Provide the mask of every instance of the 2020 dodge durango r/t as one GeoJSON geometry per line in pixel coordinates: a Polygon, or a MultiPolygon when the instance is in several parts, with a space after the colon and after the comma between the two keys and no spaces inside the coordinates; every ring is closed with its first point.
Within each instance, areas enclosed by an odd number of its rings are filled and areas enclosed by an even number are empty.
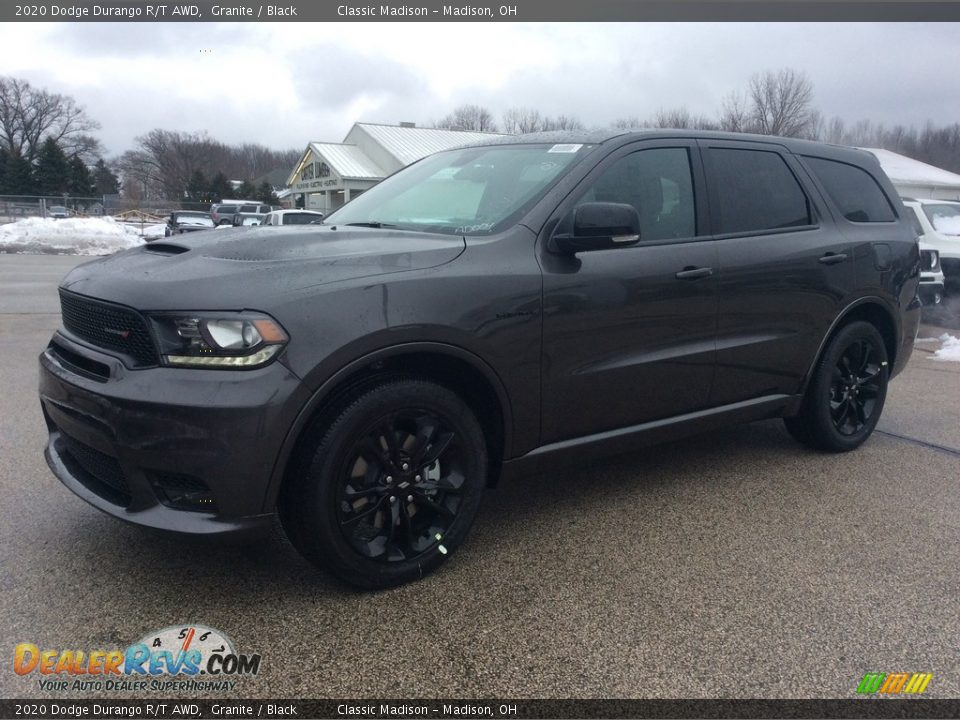
{"type": "Polygon", "coordinates": [[[348,582],[373,589],[417,579],[437,566],[463,542],[485,488],[504,476],[518,477],[728,424],[781,416],[796,439],[824,452],[852,451],[871,435],[883,407],[888,381],[904,367],[911,353],[919,321],[917,243],[897,195],[871,154],[854,150],[770,137],[663,131],[626,134],[549,134],[510,138],[433,155],[391,176],[316,225],[190,235],[133,249],[77,267],[60,285],[63,324],[40,357],[40,397],[50,436],[45,456],[55,475],[76,494],[111,515],[143,525],[197,534],[254,531],[278,517],[302,554],[348,582]]]}

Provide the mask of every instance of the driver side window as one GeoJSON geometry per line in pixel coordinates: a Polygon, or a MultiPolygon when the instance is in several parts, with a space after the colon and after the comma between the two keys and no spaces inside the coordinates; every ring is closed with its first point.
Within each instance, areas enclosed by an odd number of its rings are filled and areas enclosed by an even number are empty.
{"type": "Polygon", "coordinates": [[[654,148],[638,151],[618,159],[599,176],[580,199],[578,205],[589,202],[608,202],[629,204],[635,207],[640,217],[641,242],[695,237],[696,233],[696,215],[689,152],[686,148],[654,148]]]}

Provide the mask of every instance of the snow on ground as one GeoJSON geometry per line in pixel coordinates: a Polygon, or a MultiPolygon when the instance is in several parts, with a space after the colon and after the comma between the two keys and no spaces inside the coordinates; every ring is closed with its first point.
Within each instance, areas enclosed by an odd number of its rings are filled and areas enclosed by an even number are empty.
{"type": "Polygon", "coordinates": [[[0,253],[34,253],[72,255],[105,255],[140,245],[144,242],[138,228],[127,226],[109,218],[75,218],[55,220],[48,218],[29,218],[0,226],[0,253]]]}
{"type": "Polygon", "coordinates": [[[960,362],[960,338],[944,333],[938,338],[942,344],[940,348],[932,355],[931,359],[945,361],[951,361],[960,362]]]}

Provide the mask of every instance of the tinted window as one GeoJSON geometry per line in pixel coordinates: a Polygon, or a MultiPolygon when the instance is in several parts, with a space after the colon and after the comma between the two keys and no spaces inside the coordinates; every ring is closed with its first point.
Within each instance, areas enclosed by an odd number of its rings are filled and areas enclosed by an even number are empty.
{"type": "Polygon", "coordinates": [[[886,196],[874,178],[863,169],[845,163],[807,156],[806,160],[844,217],[852,222],[888,222],[895,221],[896,217],[886,196]]]}
{"type": "Polygon", "coordinates": [[[316,220],[321,219],[319,215],[300,213],[289,213],[284,216],[283,222],[285,225],[308,224],[316,220]]]}
{"type": "Polygon", "coordinates": [[[809,203],[799,183],[781,156],[774,152],[743,149],[714,148],[709,150],[712,177],[718,202],[716,212],[719,234],[772,230],[805,226],[812,224],[809,203]]]}
{"type": "Polygon", "coordinates": [[[578,202],[613,202],[633,205],[640,215],[641,241],[692,237],[696,235],[695,204],[689,154],[686,148],[656,148],[636,152],[618,159],[597,178],[578,202]]]}

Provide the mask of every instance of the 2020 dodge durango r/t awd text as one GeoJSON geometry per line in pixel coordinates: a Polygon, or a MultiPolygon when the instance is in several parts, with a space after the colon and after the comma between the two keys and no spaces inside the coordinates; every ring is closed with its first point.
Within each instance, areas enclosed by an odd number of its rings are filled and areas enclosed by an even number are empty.
{"type": "Polygon", "coordinates": [[[502,139],[432,155],[395,174],[326,218],[325,224],[181,236],[78,266],[60,285],[63,324],[41,356],[40,395],[50,438],[45,455],[54,473],[76,494],[111,515],[143,525],[191,533],[238,533],[264,527],[276,514],[301,553],[348,582],[371,589],[417,579],[438,565],[463,542],[485,488],[504,476],[522,476],[740,421],[782,416],[795,438],[821,451],[852,451],[870,435],[882,411],[888,383],[911,355],[919,319],[917,243],[898,197],[874,158],[866,152],[792,140],[755,136],[660,131],[628,134],[546,134],[502,139]]]}

